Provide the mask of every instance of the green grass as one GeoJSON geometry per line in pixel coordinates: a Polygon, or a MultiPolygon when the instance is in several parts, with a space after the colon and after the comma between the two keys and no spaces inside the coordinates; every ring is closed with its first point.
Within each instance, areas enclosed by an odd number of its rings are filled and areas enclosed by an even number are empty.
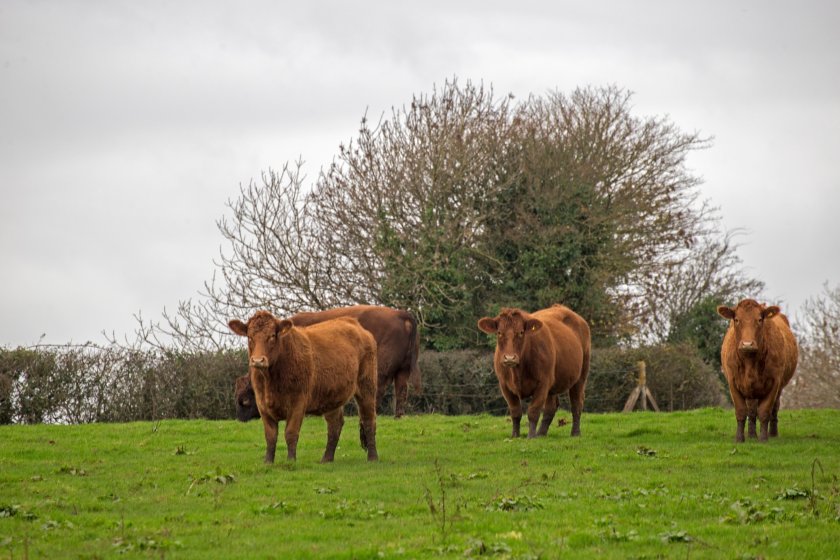
{"type": "Polygon", "coordinates": [[[483,556],[501,558],[829,558],[840,554],[840,410],[781,411],[779,440],[734,445],[735,420],[732,411],[708,409],[684,413],[583,414],[582,438],[569,438],[569,426],[553,426],[547,438],[509,440],[510,421],[491,416],[416,416],[397,420],[380,416],[378,434],[380,463],[368,464],[358,442],[357,418],[348,418],[334,464],[318,464],[326,439],[325,423],[318,417],[305,420],[295,464],[262,465],[264,446],[261,423],[192,421],[72,426],[0,426],[0,558],[418,558],[459,558],[483,556]]]}

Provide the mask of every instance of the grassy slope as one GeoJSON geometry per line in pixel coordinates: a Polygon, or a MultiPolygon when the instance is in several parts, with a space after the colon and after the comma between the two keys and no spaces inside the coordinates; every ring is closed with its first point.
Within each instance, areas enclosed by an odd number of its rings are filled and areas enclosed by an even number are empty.
{"type": "Polygon", "coordinates": [[[505,418],[420,416],[398,420],[379,418],[379,464],[368,464],[358,443],[357,418],[348,418],[335,464],[318,465],[326,436],[323,420],[311,417],[304,423],[297,464],[262,465],[263,445],[261,423],[187,421],[81,426],[0,426],[0,517],[0,553],[0,557],[41,557],[297,558],[458,557],[483,555],[519,558],[593,557],[702,558],[824,558],[840,556],[840,411],[781,411],[780,438],[764,446],[753,441],[735,447],[733,412],[710,409],[684,413],[584,414],[581,439],[570,439],[569,426],[552,428],[547,439],[511,441],[505,418]],[[810,500],[813,460],[819,459],[814,480],[815,498],[810,500]],[[776,499],[784,491],[795,499],[776,499]]]}

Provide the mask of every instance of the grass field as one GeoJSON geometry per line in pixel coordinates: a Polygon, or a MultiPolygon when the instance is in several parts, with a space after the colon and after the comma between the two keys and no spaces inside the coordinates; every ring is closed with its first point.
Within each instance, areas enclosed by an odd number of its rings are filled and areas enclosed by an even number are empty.
{"type": "Polygon", "coordinates": [[[379,418],[379,463],[368,464],[358,442],[357,418],[348,418],[334,464],[318,464],[326,438],[325,424],[319,417],[305,420],[295,464],[262,465],[264,446],[261,422],[195,421],[69,426],[1,426],[0,436],[0,558],[467,558],[839,558],[840,550],[840,410],[780,412],[780,439],[734,445],[735,420],[732,411],[706,409],[684,413],[583,414],[582,438],[569,438],[569,426],[552,426],[548,438],[509,440],[510,421],[490,416],[379,418]]]}

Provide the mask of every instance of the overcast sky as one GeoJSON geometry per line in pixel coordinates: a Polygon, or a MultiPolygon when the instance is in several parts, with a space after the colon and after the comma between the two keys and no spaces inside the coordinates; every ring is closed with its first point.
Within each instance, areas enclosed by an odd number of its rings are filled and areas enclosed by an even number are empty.
{"type": "Polygon", "coordinates": [[[711,148],[690,156],[689,167],[704,179],[701,195],[719,207],[725,228],[746,228],[740,255],[751,274],[767,283],[767,295],[793,313],[825,283],[840,284],[840,3],[828,1],[608,2],[305,2],[39,1],[1,0],[0,17],[0,346],[33,345],[44,332],[46,343],[105,341],[100,332],[133,333],[137,311],[151,319],[197,293],[211,273],[222,239],[214,224],[243,183],[302,155],[311,179],[356,132],[362,115],[376,117],[455,76],[521,97],[583,86],[618,85],[634,92],[634,113],[639,116],[668,116],[682,130],[715,137],[711,148]]]}

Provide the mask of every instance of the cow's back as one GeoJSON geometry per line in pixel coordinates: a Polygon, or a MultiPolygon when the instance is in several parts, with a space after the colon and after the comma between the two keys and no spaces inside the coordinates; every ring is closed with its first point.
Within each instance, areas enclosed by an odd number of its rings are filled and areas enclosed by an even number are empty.
{"type": "Polygon", "coordinates": [[[294,324],[306,326],[342,317],[351,317],[356,319],[363,328],[371,333],[377,342],[378,366],[380,377],[388,379],[399,370],[416,370],[416,350],[412,353],[413,348],[416,344],[416,322],[413,316],[405,311],[384,307],[365,305],[358,305],[317,312],[302,312],[290,318],[294,324]]]}
{"type": "Polygon", "coordinates": [[[532,313],[533,317],[539,319],[548,330],[555,357],[555,378],[551,392],[563,392],[588,373],[588,365],[590,349],[590,333],[588,325],[582,317],[567,307],[560,305],[555,305],[549,308],[532,313]]]}
{"type": "Polygon", "coordinates": [[[789,325],[789,321],[785,315],[780,313],[770,319],[773,330],[773,347],[769,352],[768,360],[774,360],[782,370],[781,388],[786,386],[794,375],[798,361],[798,347],[797,342],[789,325]]]}
{"type": "Polygon", "coordinates": [[[299,328],[309,338],[314,364],[311,402],[318,407],[307,412],[317,413],[334,408],[347,400],[348,396],[353,394],[358,383],[363,364],[367,360],[375,360],[376,344],[372,334],[362,327],[357,320],[351,317],[341,317],[299,328]]]}

